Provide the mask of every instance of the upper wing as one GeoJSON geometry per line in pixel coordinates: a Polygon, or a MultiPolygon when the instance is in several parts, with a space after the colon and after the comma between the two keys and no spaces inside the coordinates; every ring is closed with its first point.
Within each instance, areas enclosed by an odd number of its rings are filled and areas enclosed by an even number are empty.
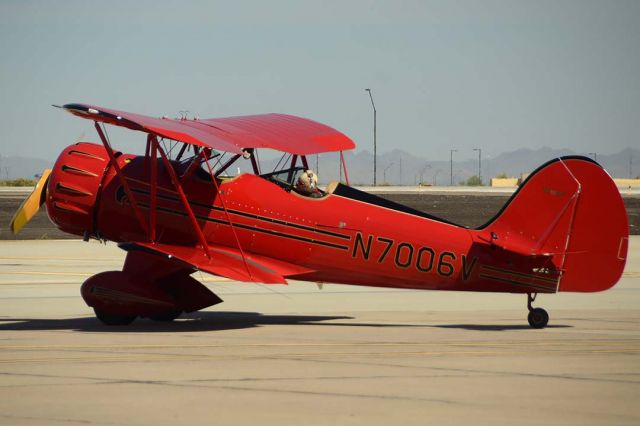
{"type": "Polygon", "coordinates": [[[209,250],[212,258],[207,258],[202,249],[194,247],[165,244],[141,242],[123,243],[118,246],[126,250],[141,249],[182,261],[192,265],[199,270],[238,281],[259,282],[270,284],[286,284],[286,276],[297,275],[312,272],[312,270],[288,263],[263,256],[251,254],[244,254],[244,258],[238,249],[214,245],[209,245],[209,250]]]}
{"type": "Polygon", "coordinates": [[[304,155],[353,149],[355,145],[352,140],[340,132],[326,125],[307,119],[285,114],[269,114],[207,119],[183,119],[157,118],[121,111],[113,110],[91,105],[74,103],[63,105],[64,109],[73,114],[80,117],[132,129],[191,144],[234,153],[241,153],[243,148],[269,148],[297,155],[304,155]]]}

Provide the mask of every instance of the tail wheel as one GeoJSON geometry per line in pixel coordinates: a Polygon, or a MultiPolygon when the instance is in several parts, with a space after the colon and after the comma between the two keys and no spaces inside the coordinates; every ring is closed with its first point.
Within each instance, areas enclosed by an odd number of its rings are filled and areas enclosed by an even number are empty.
{"type": "Polygon", "coordinates": [[[537,329],[541,329],[546,327],[548,323],[549,319],[549,315],[548,315],[547,311],[542,308],[533,308],[528,315],[528,321],[531,327],[537,329]]]}
{"type": "Polygon", "coordinates": [[[528,293],[527,307],[529,311],[528,317],[528,321],[531,327],[537,329],[541,329],[546,327],[549,320],[549,316],[546,310],[542,308],[536,308],[532,307],[532,302],[534,302],[537,296],[537,293],[528,293]]]}
{"type": "Polygon", "coordinates": [[[136,316],[127,316],[108,313],[94,308],[95,315],[101,322],[107,325],[114,326],[128,325],[132,323],[136,318],[136,316]]]}

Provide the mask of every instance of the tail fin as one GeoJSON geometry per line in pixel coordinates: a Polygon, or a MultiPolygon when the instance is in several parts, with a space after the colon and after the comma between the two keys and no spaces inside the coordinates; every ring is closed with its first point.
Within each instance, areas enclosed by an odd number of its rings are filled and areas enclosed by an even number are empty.
{"type": "Polygon", "coordinates": [[[558,291],[593,292],[605,290],[611,287],[620,279],[625,265],[628,245],[628,221],[623,201],[613,181],[600,165],[586,157],[573,156],[555,159],[545,164],[533,172],[494,219],[478,229],[478,237],[502,248],[523,255],[551,259],[553,264],[561,273],[558,291]]]}

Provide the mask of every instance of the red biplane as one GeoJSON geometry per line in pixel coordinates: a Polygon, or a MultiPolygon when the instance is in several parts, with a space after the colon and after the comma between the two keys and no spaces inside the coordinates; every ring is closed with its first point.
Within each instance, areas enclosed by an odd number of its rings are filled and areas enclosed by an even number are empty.
{"type": "Polygon", "coordinates": [[[101,144],[80,142],[66,148],[15,216],[11,226],[15,233],[34,215],[38,207],[46,201],[49,217],[62,231],[90,238],[115,241],[128,253],[122,271],[102,272],[85,280],[80,294],[102,322],[110,325],[129,324],[138,316],[171,321],[182,313],[199,310],[223,301],[190,275],[197,270],[239,281],[285,284],[287,279],[413,289],[526,293],[529,325],[540,329],[548,324],[548,313],[531,305],[538,293],[603,291],[614,285],[623,273],[628,247],[628,222],[623,202],[611,178],[596,162],[584,157],[564,157],[548,162],[533,172],[497,215],[486,224],[473,230],[350,187],[345,166],[346,184],[335,182],[320,190],[308,165],[307,155],[354,149],[354,144],[347,136],[323,124],[290,115],[272,114],[211,119],[155,118],[83,104],[66,104],[63,108],[76,116],[94,121],[101,144]],[[104,128],[108,124],[146,133],[146,150],[143,156],[124,154],[113,149],[104,128]],[[256,152],[264,148],[280,151],[283,157],[273,171],[263,172],[256,152]],[[245,164],[253,173],[226,174],[230,167],[245,164]]]}

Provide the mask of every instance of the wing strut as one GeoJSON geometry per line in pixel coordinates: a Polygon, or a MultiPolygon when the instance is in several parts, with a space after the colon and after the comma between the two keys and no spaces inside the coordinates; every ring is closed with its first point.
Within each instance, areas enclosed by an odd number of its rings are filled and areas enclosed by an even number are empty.
{"type": "Polygon", "coordinates": [[[239,158],[242,156],[240,154],[236,154],[220,167],[215,174],[215,176],[218,176],[223,172],[232,164],[239,158]]]}
{"type": "Polygon", "coordinates": [[[183,182],[185,181],[200,167],[201,157],[204,158],[203,154],[204,150],[203,148],[203,150],[197,153],[193,159],[191,163],[187,169],[180,178],[180,181],[183,182]]]}
{"type": "Polygon", "coordinates": [[[253,279],[250,268],[247,263],[246,257],[242,248],[234,226],[225,204],[223,194],[219,186],[215,175],[209,163],[209,157],[205,149],[203,151],[205,158],[205,162],[211,176],[217,193],[220,198],[221,203],[235,239],[245,267],[249,276],[252,281],[253,279]]]}
{"type": "Polygon", "coordinates": [[[139,223],[144,233],[147,234],[147,229],[146,222],[142,213],[139,209],[135,199],[124,176],[111,147],[107,139],[98,122],[96,120],[94,124],[100,138],[107,152],[110,159],[110,163],[112,164],[129,200],[130,204],[139,223]]]}
{"type": "Polygon", "coordinates": [[[349,186],[350,184],[345,161],[344,160],[344,156],[343,151],[340,151],[340,154],[341,164],[344,171],[346,184],[349,186]]]}
{"type": "Polygon", "coordinates": [[[180,182],[176,175],[175,171],[168,159],[164,151],[160,145],[156,137],[152,135],[152,150],[154,149],[159,152],[165,167],[184,207],[191,222],[193,228],[197,236],[207,258],[211,258],[210,251],[204,235],[198,224],[197,220],[183,190],[180,182]]]}
{"type": "Polygon", "coordinates": [[[150,213],[150,241],[155,244],[156,241],[156,218],[157,186],[157,150],[156,145],[153,141],[154,137],[148,134],[147,140],[148,154],[145,158],[145,160],[150,162],[150,213]]]}

